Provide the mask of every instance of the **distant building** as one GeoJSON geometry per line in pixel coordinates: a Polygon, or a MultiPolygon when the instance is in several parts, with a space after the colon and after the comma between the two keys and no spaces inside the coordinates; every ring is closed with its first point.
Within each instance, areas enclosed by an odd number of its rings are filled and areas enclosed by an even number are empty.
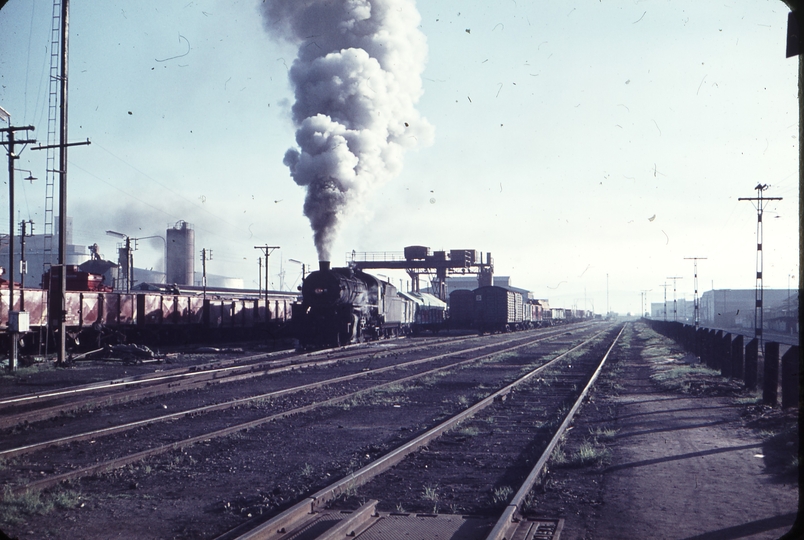
{"type": "Polygon", "coordinates": [[[694,302],[682,298],[676,300],[675,308],[673,299],[668,299],[667,302],[651,303],[650,308],[650,318],[657,320],[678,321],[676,322],[690,323],[694,323],[694,302]]]}
{"type": "MultiPolygon", "coordinates": [[[[721,328],[755,328],[755,318],[756,291],[752,289],[723,289],[704,292],[699,300],[699,324],[704,327],[721,328]]],[[[763,294],[763,316],[765,328],[788,333],[798,333],[798,292],[779,289],[764,289],[763,294]]],[[[694,302],[680,298],[677,302],[677,321],[689,324],[694,324],[694,302]]],[[[669,299],[667,303],[652,303],[650,315],[652,319],[673,321],[673,302],[669,299]]]]}
{"type": "MultiPolygon", "coordinates": [[[[726,289],[707,291],[702,295],[700,303],[700,323],[704,325],[720,328],[755,328],[755,318],[756,291],[752,289],[726,289]]],[[[779,289],[763,289],[763,316],[765,328],[786,332],[798,332],[798,292],[779,289]]]]}
{"type": "MultiPolygon", "coordinates": [[[[15,232],[14,241],[14,275],[16,283],[24,283],[26,287],[40,288],[45,266],[46,258],[45,244],[46,238],[44,234],[36,234],[24,238],[24,254],[23,250],[22,239],[19,232],[15,232]],[[20,272],[20,262],[24,259],[26,269],[23,276],[20,272]]],[[[65,261],[67,265],[79,265],[91,259],[89,247],[74,245],[72,235],[72,218],[67,216],[65,236],[66,244],[65,261]]],[[[9,252],[8,237],[6,236],[0,244],[0,266],[5,270],[4,277],[9,278],[9,252]]],[[[46,261],[53,264],[57,263],[58,253],[59,219],[55,219],[55,229],[52,239],[50,253],[53,259],[46,261]]]]}

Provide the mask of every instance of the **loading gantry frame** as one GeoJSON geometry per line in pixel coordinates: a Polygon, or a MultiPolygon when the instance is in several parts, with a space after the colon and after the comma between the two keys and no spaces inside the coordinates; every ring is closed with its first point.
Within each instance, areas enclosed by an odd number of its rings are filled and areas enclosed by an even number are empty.
{"type": "Polygon", "coordinates": [[[431,281],[436,296],[446,302],[446,280],[448,276],[477,274],[479,286],[491,285],[493,281],[493,260],[490,253],[486,253],[485,261],[481,252],[474,250],[431,251],[429,247],[421,246],[411,246],[404,248],[404,253],[394,252],[352,252],[347,255],[348,265],[362,270],[373,269],[389,269],[404,270],[411,276],[413,292],[420,292],[420,275],[435,275],[431,281]]]}

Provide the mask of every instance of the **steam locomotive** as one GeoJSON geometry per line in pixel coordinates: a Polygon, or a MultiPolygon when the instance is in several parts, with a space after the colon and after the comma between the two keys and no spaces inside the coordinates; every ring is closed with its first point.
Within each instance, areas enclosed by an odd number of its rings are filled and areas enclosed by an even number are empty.
{"type": "Polygon", "coordinates": [[[319,270],[311,273],[306,277],[302,286],[302,303],[293,305],[291,318],[300,349],[335,347],[351,343],[407,334],[411,332],[415,319],[415,303],[398,294],[398,289],[390,283],[353,268],[330,268],[329,262],[321,262],[319,270]]]}
{"type": "Polygon", "coordinates": [[[330,268],[329,262],[320,262],[320,269],[308,275],[301,288],[303,302],[292,305],[292,332],[298,341],[299,350],[327,348],[394,336],[401,336],[423,330],[437,332],[442,329],[468,329],[482,332],[503,332],[570,322],[590,317],[590,313],[543,306],[539,301],[530,299],[520,292],[497,286],[480,287],[474,290],[456,290],[451,293],[448,315],[446,303],[427,293],[401,292],[390,283],[379,279],[356,268],[330,268]]]}

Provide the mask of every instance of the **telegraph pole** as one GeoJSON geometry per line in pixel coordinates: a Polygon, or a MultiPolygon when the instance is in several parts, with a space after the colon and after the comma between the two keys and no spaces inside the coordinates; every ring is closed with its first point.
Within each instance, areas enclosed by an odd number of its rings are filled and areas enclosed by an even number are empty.
{"type": "Polygon", "coordinates": [[[699,311],[698,288],[697,260],[706,260],[706,258],[698,257],[689,257],[683,259],[688,260],[694,260],[694,326],[697,331],[699,324],[699,311]]]}
{"type": "Polygon", "coordinates": [[[664,297],[663,312],[664,320],[666,323],[667,319],[667,287],[669,286],[666,282],[662,285],[660,285],[664,290],[664,297]]]}
{"type": "Polygon", "coordinates": [[[271,253],[275,250],[281,248],[278,246],[270,246],[267,245],[263,246],[254,246],[254,249],[258,249],[262,251],[265,256],[265,295],[266,303],[268,298],[269,282],[269,257],[271,253]]]}
{"type": "Polygon", "coordinates": [[[650,307],[647,296],[648,291],[649,292],[653,290],[652,289],[648,290],[645,290],[641,291],[643,301],[641,318],[646,318],[645,315],[646,309],[649,309],[650,307]]]}
{"type": "Polygon", "coordinates": [[[15,371],[17,367],[18,352],[17,347],[17,335],[19,328],[19,319],[13,319],[19,316],[19,311],[14,311],[14,280],[15,276],[14,247],[14,163],[19,157],[15,152],[15,144],[31,144],[37,142],[33,139],[15,140],[15,132],[20,131],[29,131],[34,130],[33,126],[16,127],[11,126],[0,129],[0,132],[6,133],[6,140],[1,142],[8,150],[9,190],[9,201],[10,211],[9,218],[10,224],[9,241],[9,263],[8,267],[9,277],[9,319],[8,323],[10,344],[9,371],[15,371]]]}
{"type": "Polygon", "coordinates": [[[756,267],[755,296],[756,300],[755,309],[755,337],[759,342],[760,348],[762,348],[762,343],[764,320],[763,295],[763,250],[762,246],[763,242],[763,228],[762,219],[765,203],[768,201],[781,201],[782,197],[763,197],[763,192],[768,189],[768,184],[759,184],[754,188],[757,192],[757,196],[750,198],[738,198],[739,201],[750,201],[755,204],[757,211],[757,244],[756,267]]]}
{"type": "Polygon", "coordinates": [[[683,279],[683,277],[667,277],[666,279],[673,279],[673,321],[677,323],[677,298],[676,294],[677,288],[676,282],[680,279],[683,279]]]}
{"type": "Polygon", "coordinates": [[[202,265],[202,279],[203,295],[202,297],[205,302],[206,298],[206,289],[207,285],[206,268],[206,260],[212,260],[212,250],[208,250],[204,247],[201,251],[202,265]]]}
{"type": "Polygon", "coordinates": [[[258,282],[258,297],[263,295],[262,294],[262,257],[258,258],[259,273],[258,282]]]}

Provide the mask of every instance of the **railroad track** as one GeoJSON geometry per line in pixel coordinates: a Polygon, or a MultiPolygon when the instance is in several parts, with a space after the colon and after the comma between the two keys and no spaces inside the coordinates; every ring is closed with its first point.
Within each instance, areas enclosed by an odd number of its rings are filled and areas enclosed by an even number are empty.
{"type": "MultiPolygon", "coordinates": [[[[559,402],[571,403],[547,439],[539,442],[534,464],[527,474],[519,475],[520,485],[505,497],[505,504],[497,519],[481,518],[470,520],[461,515],[438,515],[435,507],[432,512],[413,514],[399,508],[395,511],[379,511],[377,494],[390,496],[388,487],[393,481],[387,478],[390,471],[402,469],[397,475],[423,475],[422,460],[406,459],[430,445],[471,418],[485,414],[493,407],[503,408],[498,404],[513,392],[517,392],[517,404],[507,406],[509,416],[525,415],[532,419],[532,403],[539,390],[533,383],[539,376],[564,361],[571,352],[587,344],[589,340],[533,370],[415,438],[396,448],[352,473],[306,497],[290,508],[267,521],[254,519],[220,536],[216,540],[245,540],[305,538],[322,540],[349,537],[367,540],[402,536],[415,531],[419,538],[447,538],[499,540],[542,538],[558,538],[562,524],[560,520],[526,518],[523,514],[529,494],[545,469],[546,464],[599,375],[623,331],[623,325],[603,354],[598,354],[595,358],[575,359],[576,363],[585,364],[584,375],[571,377],[573,391],[560,392],[559,402]],[[358,506],[349,502],[369,500],[358,506]]],[[[443,477],[436,473],[427,479],[436,486],[443,477]]],[[[509,469],[519,467],[515,459],[506,464],[509,469]]],[[[471,443],[463,450],[464,454],[473,452],[471,443]]],[[[426,461],[433,467],[434,461],[426,461]]]]}
{"type": "MultiPolygon", "coordinates": [[[[534,336],[523,334],[513,334],[501,338],[501,342],[491,344],[485,343],[444,354],[439,354],[337,376],[328,377],[319,381],[289,387],[228,401],[150,417],[132,422],[51,438],[3,449],[0,453],[0,459],[7,460],[28,454],[39,454],[30,460],[20,461],[4,469],[8,473],[16,470],[45,472],[44,478],[13,478],[6,474],[5,484],[16,485],[15,493],[46,488],[64,481],[111,470],[197,443],[243,431],[274,421],[347,401],[359,393],[399,384],[477,361],[531,344],[534,336]],[[358,388],[343,387],[335,396],[317,393],[299,407],[297,401],[271,408],[268,415],[259,407],[246,420],[227,417],[210,422],[209,413],[243,407],[250,404],[315,390],[328,386],[349,384],[358,379],[368,379],[396,371],[441,361],[441,365],[405,376],[399,376],[387,382],[369,382],[358,388]],[[101,442],[110,435],[128,432],[140,429],[148,444],[139,443],[142,449],[106,459],[99,459],[94,456],[104,455],[101,442]],[[189,436],[186,430],[177,430],[175,422],[158,434],[142,428],[155,424],[178,420],[195,421],[195,432],[189,436]],[[86,454],[94,463],[81,465],[81,460],[75,457],[76,451],[86,454]],[[91,451],[76,449],[75,445],[83,441],[94,446],[91,451]],[[70,446],[60,456],[51,450],[57,446],[70,446]],[[173,431],[178,431],[185,436],[176,438],[173,431]],[[155,445],[151,444],[155,439],[163,443],[155,445]]],[[[566,334],[567,328],[538,333],[537,341],[542,342],[566,334]]],[[[407,353],[432,347],[431,343],[407,348],[407,353]]],[[[337,358],[322,360],[330,364],[344,360],[337,358]]],[[[126,447],[137,446],[133,440],[126,447]]],[[[377,358],[377,353],[371,353],[371,358],[377,358]]]]}
{"type": "MultiPolygon", "coordinates": [[[[107,406],[206,387],[215,384],[234,382],[281,373],[289,370],[324,366],[343,361],[359,361],[377,354],[360,345],[301,354],[290,352],[263,353],[226,359],[151,373],[67,387],[51,391],[23,394],[0,399],[0,429],[4,429],[56,417],[63,414],[98,406],[107,406]]],[[[395,344],[398,353],[414,351],[429,347],[456,344],[478,338],[474,337],[440,338],[410,344],[399,342],[395,344]]]]}

